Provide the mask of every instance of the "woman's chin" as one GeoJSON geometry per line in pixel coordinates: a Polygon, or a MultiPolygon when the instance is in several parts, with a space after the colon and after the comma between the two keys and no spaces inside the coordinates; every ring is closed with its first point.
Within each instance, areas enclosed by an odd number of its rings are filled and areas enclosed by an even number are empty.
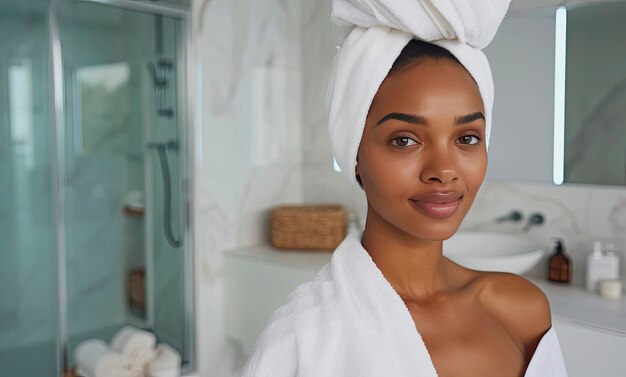
{"type": "Polygon", "coordinates": [[[425,227],[421,227],[418,229],[414,229],[410,232],[415,238],[432,241],[443,241],[448,239],[455,235],[458,230],[460,225],[452,224],[438,224],[437,226],[425,227]]]}

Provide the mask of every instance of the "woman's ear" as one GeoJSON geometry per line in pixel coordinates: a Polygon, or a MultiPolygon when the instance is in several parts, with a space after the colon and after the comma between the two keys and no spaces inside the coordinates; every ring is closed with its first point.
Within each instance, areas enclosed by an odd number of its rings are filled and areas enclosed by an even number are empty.
{"type": "Polygon", "coordinates": [[[363,188],[362,182],[361,182],[359,169],[358,162],[357,163],[355,166],[355,177],[359,185],[363,188]]]}

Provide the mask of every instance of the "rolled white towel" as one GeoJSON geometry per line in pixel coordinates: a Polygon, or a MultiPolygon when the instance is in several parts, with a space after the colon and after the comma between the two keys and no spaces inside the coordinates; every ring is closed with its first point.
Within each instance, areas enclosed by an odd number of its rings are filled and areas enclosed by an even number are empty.
{"type": "Polygon", "coordinates": [[[92,339],[81,342],[75,349],[75,356],[77,373],[81,376],[88,377],[129,377],[127,368],[125,370],[123,356],[111,349],[104,341],[92,339]]]}
{"type": "Polygon", "coordinates": [[[327,93],[326,106],[329,122],[329,133],[333,154],[340,169],[354,185],[358,185],[355,173],[356,159],[367,116],[374,97],[401,52],[412,39],[426,41],[448,50],[466,69],[476,83],[483,101],[485,122],[485,146],[489,145],[494,94],[494,85],[491,71],[486,55],[480,50],[489,44],[506,13],[511,0],[355,0],[332,0],[332,18],[337,24],[353,27],[341,45],[333,62],[333,68],[327,93]]]}
{"type": "Polygon", "coordinates": [[[130,326],[125,326],[118,331],[111,341],[111,348],[116,351],[122,354],[129,369],[135,373],[139,370],[143,371],[147,365],[155,358],[156,354],[155,345],[156,347],[156,338],[153,333],[130,326]]]}
{"type": "Polygon", "coordinates": [[[173,348],[166,344],[159,344],[157,348],[157,358],[149,364],[147,370],[147,377],[180,377],[181,373],[181,355],[173,348]]]}

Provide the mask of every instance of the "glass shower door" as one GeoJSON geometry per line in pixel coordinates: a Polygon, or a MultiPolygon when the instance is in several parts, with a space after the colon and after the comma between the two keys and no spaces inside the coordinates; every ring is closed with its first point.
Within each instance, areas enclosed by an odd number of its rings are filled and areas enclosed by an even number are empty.
{"type": "Polygon", "coordinates": [[[64,0],[60,2],[59,19],[65,90],[67,196],[66,217],[69,345],[67,349],[71,368],[75,347],[84,339],[97,338],[107,341],[125,324],[155,332],[159,342],[165,342],[177,349],[186,361],[189,352],[185,329],[184,257],[181,179],[181,143],[177,80],[179,57],[180,20],[88,2],[64,0]]]}
{"type": "Polygon", "coordinates": [[[181,167],[182,135],[180,124],[178,82],[177,71],[181,54],[181,25],[178,20],[154,15],[153,20],[155,33],[154,46],[154,54],[148,58],[147,67],[154,67],[147,70],[149,78],[144,80],[150,84],[146,91],[148,102],[145,106],[150,125],[146,131],[148,149],[146,154],[148,183],[147,198],[150,208],[159,209],[152,212],[148,226],[153,253],[149,265],[154,274],[147,280],[151,288],[148,298],[153,302],[152,311],[153,326],[164,340],[180,349],[184,346],[184,297],[183,262],[182,253],[184,249],[182,244],[183,236],[181,224],[183,220],[182,172],[181,167]]]}
{"type": "Polygon", "coordinates": [[[57,348],[57,273],[55,213],[53,189],[54,166],[52,160],[54,139],[48,98],[50,77],[49,64],[48,1],[5,0],[0,3],[0,298],[0,376],[29,376],[56,377],[59,370],[57,348]]]}

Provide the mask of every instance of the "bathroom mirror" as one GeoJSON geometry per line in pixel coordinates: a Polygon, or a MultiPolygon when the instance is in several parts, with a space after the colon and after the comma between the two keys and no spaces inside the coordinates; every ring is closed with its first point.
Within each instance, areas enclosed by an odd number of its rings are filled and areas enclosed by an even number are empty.
{"type": "Polygon", "coordinates": [[[553,174],[554,85],[555,31],[555,8],[520,10],[510,9],[493,41],[484,51],[488,58],[492,69],[495,87],[495,95],[491,137],[489,143],[489,162],[487,179],[496,180],[532,182],[552,182],[553,174]]]}
{"type": "Polygon", "coordinates": [[[514,1],[493,42],[485,50],[492,67],[496,92],[493,116],[493,127],[489,150],[490,159],[487,179],[510,181],[607,185],[626,185],[626,127],[623,123],[626,113],[626,47],[622,37],[626,31],[626,2],[577,2],[575,6],[560,7],[552,6],[520,8],[514,1]]]}
{"type": "Polygon", "coordinates": [[[564,181],[573,183],[615,185],[626,185],[626,42],[623,37],[626,33],[626,2],[608,2],[572,8],[567,10],[567,27],[565,93],[565,122],[564,181]]]}

